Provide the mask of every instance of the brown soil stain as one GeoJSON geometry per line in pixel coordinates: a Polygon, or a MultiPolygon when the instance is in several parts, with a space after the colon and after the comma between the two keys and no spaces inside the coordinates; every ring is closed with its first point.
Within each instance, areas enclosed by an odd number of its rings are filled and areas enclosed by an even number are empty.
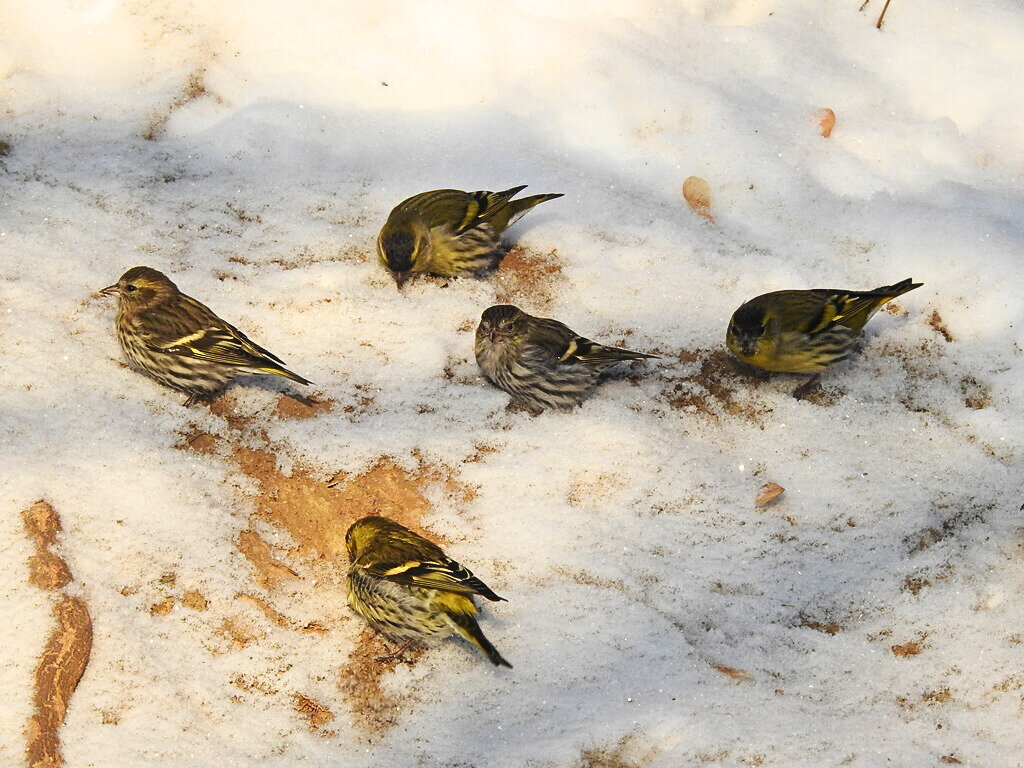
{"type": "Polygon", "coordinates": [[[273,557],[271,546],[252,530],[246,530],[239,534],[237,545],[238,549],[249,561],[255,569],[255,578],[258,584],[265,589],[271,590],[281,582],[288,579],[297,578],[296,572],[286,565],[273,557]]]}
{"type": "Polygon", "coordinates": [[[169,614],[173,609],[175,601],[173,597],[169,597],[161,601],[150,606],[149,611],[151,615],[157,616],[169,614]]]}
{"type": "Polygon", "coordinates": [[[749,672],[745,670],[715,663],[709,662],[711,667],[717,671],[735,680],[747,680],[752,679],[753,675],[749,672]]]}
{"type": "Polygon", "coordinates": [[[696,176],[689,176],[684,181],[682,187],[682,194],[689,207],[696,213],[713,223],[714,219],[711,211],[712,203],[712,198],[709,185],[703,178],[696,176]]]}
{"type": "Polygon", "coordinates": [[[583,751],[581,758],[581,768],[642,768],[652,762],[660,754],[661,750],[648,744],[644,744],[638,735],[627,735],[611,746],[591,748],[583,751]]]}
{"type": "MultiPolygon", "coordinates": [[[[62,764],[59,731],[65,719],[70,700],[89,661],[92,644],[92,623],[87,607],[80,598],[63,593],[54,608],[56,622],[37,664],[34,675],[33,713],[26,729],[26,756],[28,768],[59,768],[62,764]]],[[[29,561],[29,582],[44,590],[54,591],[63,589],[73,578],[65,562],[49,549],[61,528],[59,516],[50,504],[41,500],[23,513],[23,522],[37,549],[29,561]]]]}
{"type": "Polygon", "coordinates": [[[972,410],[989,408],[995,396],[992,387],[974,376],[957,373],[941,363],[946,343],[955,340],[945,327],[936,311],[931,315],[930,324],[945,341],[938,338],[927,339],[911,347],[904,347],[892,342],[879,344],[879,355],[899,361],[904,370],[902,374],[907,383],[905,393],[900,396],[900,403],[909,411],[928,415],[951,432],[977,447],[990,457],[1009,466],[1014,458],[1013,451],[1007,445],[981,437],[963,420],[953,415],[934,401],[931,386],[917,386],[921,383],[939,384],[961,395],[964,406],[972,410]]]}
{"type": "MultiPolygon", "coordinates": [[[[296,693],[292,695],[294,710],[308,719],[310,730],[321,734],[325,726],[333,720],[335,716],[328,707],[310,697],[300,693],[296,693]]],[[[336,735],[332,733],[324,735],[336,735]]]]}
{"type": "Polygon", "coordinates": [[[387,647],[380,637],[368,629],[363,629],[357,645],[340,671],[338,683],[346,701],[350,704],[356,724],[365,735],[378,737],[397,724],[402,702],[394,694],[384,690],[380,682],[385,672],[389,672],[402,663],[413,664],[422,651],[414,650],[406,651],[400,658],[382,659],[391,655],[394,650],[387,647]]]}
{"type": "Polygon", "coordinates": [[[567,281],[562,272],[562,265],[556,250],[544,253],[518,245],[511,248],[504,257],[494,278],[497,303],[506,304],[525,305],[526,311],[542,311],[548,308],[567,281]]]}
{"type": "Polygon", "coordinates": [[[902,589],[903,591],[907,591],[916,596],[924,588],[932,586],[932,583],[929,579],[922,578],[909,577],[905,579],[902,589]]]}
{"type": "Polygon", "coordinates": [[[812,629],[833,636],[844,630],[844,627],[835,622],[822,622],[806,619],[802,619],[800,626],[812,629]]]}
{"type": "Polygon", "coordinates": [[[921,696],[922,700],[927,703],[947,703],[953,700],[953,696],[947,687],[942,689],[931,691],[925,691],[921,696]]]}
{"type": "Polygon", "coordinates": [[[767,375],[737,360],[724,349],[707,349],[685,350],[676,353],[676,357],[681,364],[680,369],[691,371],[680,376],[669,375],[668,404],[675,409],[696,413],[715,419],[725,416],[736,416],[760,424],[771,409],[754,403],[748,396],[749,392],[768,383],[767,375]]]}
{"type": "Polygon", "coordinates": [[[61,589],[73,579],[65,562],[48,548],[54,543],[61,528],[59,517],[53,507],[44,501],[39,501],[23,513],[23,522],[35,546],[35,552],[29,559],[29,583],[43,590],[52,590],[61,589]]]}
{"type": "Polygon", "coordinates": [[[574,472],[567,499],[569,505],[576,508],[586,507],[593,508],[597,507],[617,490],[627,487],[626,479],[610,472],[600,472],[588,469],[582,469],[574,472]]]}
{"type": "Polygon", "coordinates": [[[186,607],[196,611],[203,612],[208,610],[209,606],[208,600],[197,590],[193,589],[185,592],[181,599],[181,604],[186,607]]]}
{"type": "Polygon", "coordinates": [[[938,310],[934,310],[929,318],[929,324],[931,328],[941,335],[946,342],[953,342],[955,339],[942,318],[938,310]]]}
{"type": "MultiPolygon", "coordinates": [[[[344,576],[348,560],[344,537],[352,522],[369,515],[384,515],[444,545],[444,539],[423,529],[420,519],[432,509],[424,493],[426,486],[441,483],[449,490],[461,489],[442,469],[426,467],[410,473],[384,455],[363,474],[338,474],[325,483],[318,468],[298,465],[287,475],[279,469],[276,450],[257,420],[238,415],[228,394],[211,402],[211,411],[227,422],[229,433],[220,437],[195,430],[183,436],[179,449],[223,457],[257,484],[251,526],[238,536],[238,549],[253,565],[253,578],[267,594],[239,593],[238,598],[257,606],[272,623],[288,631],[326,633],[345,627],[347,632],[359,624],[325,616],[305,624],[292,621],[274,607],[275,593],[291,580],[315,585],[317,593],[331,592],[337,605],[346,603],[344,576]],[[291,543],[274,547],[258,533],[269,526],[286,533],[291,543]]],[[[377,738],[398,721],[402,701],[382,690],[381,679],[400,662],[413,662],[419,653],[407,652],[403,659],[387,662],[377,661],[391,652],[371,631],[365,629],[349,658],[339,661],[338,687],[349,707],[354,725],[366,738],[377,738]]],[[[275,407],[276,418],[315,418],[331,410],[333,402],[320,403],[282,396],[275,407]]],[[[218,627],[218,634],[234,648],[260,643],[261,635],[236,615],[226,616],[218,627]]],[[[326,735],[324,727],[335,715],[325,705],[300,692],[293,693],[290,704],[309,720],[311,729],[326,735]]],[[[462,488],[464,499],[470,492],[462,488]]]]}
{"type": "Polygon", "coordinates": [[[917,655],[921,652],[922,648],[921,644],[917,642],[907,642],[909,643],[893,645],[890,648],[893,654],[899,657],[907,657],[917,655]]]}
{"type": "Polygon", "coordinates": [[[960,383],[961,390],[964,396],[964,405],[974,410],[980,410],[989,407],[992,401],[992,393],[990,387],[971,376],[964,376],[960,383]]]}
{"type": "Polygon", "coordinates": [[[321,401],[311,398],[301,398],[287,394],[281,396],[276,405],[276,409],[281,416],[290,419],[304,419],[313,418],[324,412],[329,412],[333,409],[335,401],[329,399],[321,401]]]}
{"type": "Polygon", "coordinates": [[[212,97],[215,102],[219,104],[223,103],[222,98],[209,92],[206,86],[206,67],[198,66],[189,73],[178,94],[152,116],[142,135],[145,140],[152,141],[160,139],[164,134],[173,113],[193,101],[205,97],[212,97]]]}
{"type": "Polygon", "coordinates": [[[249,621],[239,615],[230,615],[223,618],[214,631],[215,635],[226,641],[232,650],[239,650],[261,639],[265,635],[249,621]]]}
{"type": "Polygon", "coordinates": [[[256,517],[288,532],[297,543],[288,553],[302,559],[325,559],[347,563],[345,535],[349,526],[357,520],[368,515],[384,515],[426,535],[419,521],[431,508],[420,490],[417,478],[408,474],[389,459],[383,458],[366,473],[355,476],[336,476],[328,485],[316,479],[308,468],[296,468],[291,475],[285,475],[278,469],[276,457],[271,450],[234,446],[230,457],[243,473],[258,482],[261,491],[256,499],[256,517]]]}
{"type": "Polygon", "coordinates": [[[268,600],[259,596],[241,592],[236,598],[250,603],[261,610],[268,620],[280,627],[291,630],[310,633],[323,634],[329,632],[328,627],[319,622],[310,622],[304,625],[296,623],[275,609],[268,600]]]}
{"type": "Polygon", "coordinates": [[[83,601],[75,597],[64,595],[55,607],[56,625],[35,669],[34,710],[27,729],[27,761],[30,768],[57,768],[63,764],[60,749],[59,730],[63,724],[71,698],[89,661],[92,643],[92,626],[88,610],[83,601]]]}

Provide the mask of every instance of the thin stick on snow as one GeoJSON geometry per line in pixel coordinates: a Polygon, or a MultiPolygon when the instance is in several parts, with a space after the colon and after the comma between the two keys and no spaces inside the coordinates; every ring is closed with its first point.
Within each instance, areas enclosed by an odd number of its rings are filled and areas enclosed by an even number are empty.
{"type": "Polygon", "coordinates": [[[876,24],[876,28],[879,29],[881,28],[885,14],[890,4],[891,0],[886,0],[880,15],[876,24]]]}

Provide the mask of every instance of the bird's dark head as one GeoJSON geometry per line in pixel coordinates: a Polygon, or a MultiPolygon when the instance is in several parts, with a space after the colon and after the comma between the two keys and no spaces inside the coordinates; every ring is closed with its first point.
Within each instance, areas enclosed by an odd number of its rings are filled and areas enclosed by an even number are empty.
{"type": "Polygon", "coordinates": [[[524,332],[529,316],[513,305],[495,305],[484,311],[476,333],[478,341],[485,339],[493,343],[508,342],[521,336],[524,332]]]}
{"type": "Polygon", "coordinates": [[[741,306],[732,316],[727,333],[727,346],[736,354],[742,358],[753,356],[757,351],[759,343],[767,330],[768,316],[765,307],[755,301],[751,301],[741,306]]]}
{"type": "Polygon", "coordinates": [[[369,516],[360,519],[351,525],[346,534],[346,548],[350,562],[354,562],[364,555],[377,539],[382,537],[387,538],[396,533],[408,531],[404,527],[390,519],[379,516],[369,516]]]}
{"type": "Polygon", "coordinates": [[[393,225],[389,222],[382,230],[378,239],[378,255],[383,266],[392,274],[399,288],[416,272],[426,271],[427,233],[413,226],[401,226],[393,225]]]}
{"type": "Polygon", "coordinates": [[[168,277],[159,271],[149,267],[138,266],[130,269],[121,276],[117,283],[101,290],[100,295],[117,295],[120,306],[136,311],[140,311],[156,305],[178,293],[177,287],[168,277]]]}

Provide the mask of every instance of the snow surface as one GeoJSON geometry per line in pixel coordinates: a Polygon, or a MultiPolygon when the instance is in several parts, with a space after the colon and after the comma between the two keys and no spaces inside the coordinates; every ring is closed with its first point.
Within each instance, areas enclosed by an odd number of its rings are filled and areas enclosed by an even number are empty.
{"type": "MultiPolygon", "coordinates": [[[[1024,5],[1018,0],[894,0],[880,32],[873,24],[883,0],[858,13],[859,0],[612,0],[588,2],[233,2],[37,0],[5,4],[0,19],[0,138],[11,147],[0,160],[0,346],[3,361],[0,610],[8,622],[0,679],[0,765],[21,764],[35,662],[51,623],[51,597],[26,584],[29,544],[19,512],[45,497],[64,523],[60,547],[95,623],[93,655],[61,734],[68,766],[759,766],[1019,766],[1024,748],[1024,556],[1020,510],[1024,395],[1024,5]],[[516,668],[497,671],[468,649],[449,642],[385,676],[381,685],[406,699],[394,728],[369,741],[357,732],[335,675],[360,636],[354,620],[327,634],[295,634],[250,611],[263,639],[236,650],[217,638],[218,609],[259,588],[235,541],[253,509],[253,485],[226,459],[176,449],[191,428],[223,432],[224,420],[122,367],[110,302],[90,297],[136,263],[157,267],[316,383],[309,392],[337,407],[306,421],[271,417],[282,385],[234,387],[240,412],[264,416],[283,468],[301,463],[324,475],[363,471],[387,455],[406,468],[443,467],[473,498],[434,487],[428,527],[451,542],[447,549],[510,601],[486,608],[483,629],[516,668]],[[376,232],[394,203],[426,188],[501,189],[520,184],[566,196],[535,209],[509,233],[516,244],[560,260],[561,276],[519,302],[594,338],[668,356],[611,381],[578,412],[532,417],[504,412],[507,396],[481,383],[471,353],[478,314],[496,300],[496,280],[418,281],[399,295],[373,255],[376,232]],[[728,397],[712,393],[727,317],[744,300],[769,289],[815,287],[873,288],[909,277],[926,283],[870,323],[863,354],[829,373],[817,403],[790,396],[799,379],[727,379],[728,397]],[[166,569],[210,599],[211,611],[150,615],[166,569]],[[335,712],[329,735],[311,733],[286,692],[303,691],[335,712]],[[714,224],[687,209],[679,188],[691,173],[709,181],[714,224]],[[280,696],[248,694],[230,682],[242,673],[270,679],[280,696]],[[756,490],[769,479],[788,489],[772,507],[754,508],[756,490]],[[827,106],[839,116],[831,138],[821,138],[812,113],[827,106]],[[921,652],[901,657],[890,649],[914,641],[921,652]]],[[[341,592],[323,594],[324,613],[346,614],[341,592]]],[[[288,615],[288,593],[272,599],[288,615]]]]}

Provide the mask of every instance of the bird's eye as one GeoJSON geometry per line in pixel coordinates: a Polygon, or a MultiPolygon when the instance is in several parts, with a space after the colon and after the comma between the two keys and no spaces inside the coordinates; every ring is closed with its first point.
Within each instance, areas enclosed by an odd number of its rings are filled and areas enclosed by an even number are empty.
{"type": "Polygon", "coordinates": [[[137,290],[137,286],[134,285],[134,284],[130,284],[125,287],[126,292],[133,292],[137,290]]]}

